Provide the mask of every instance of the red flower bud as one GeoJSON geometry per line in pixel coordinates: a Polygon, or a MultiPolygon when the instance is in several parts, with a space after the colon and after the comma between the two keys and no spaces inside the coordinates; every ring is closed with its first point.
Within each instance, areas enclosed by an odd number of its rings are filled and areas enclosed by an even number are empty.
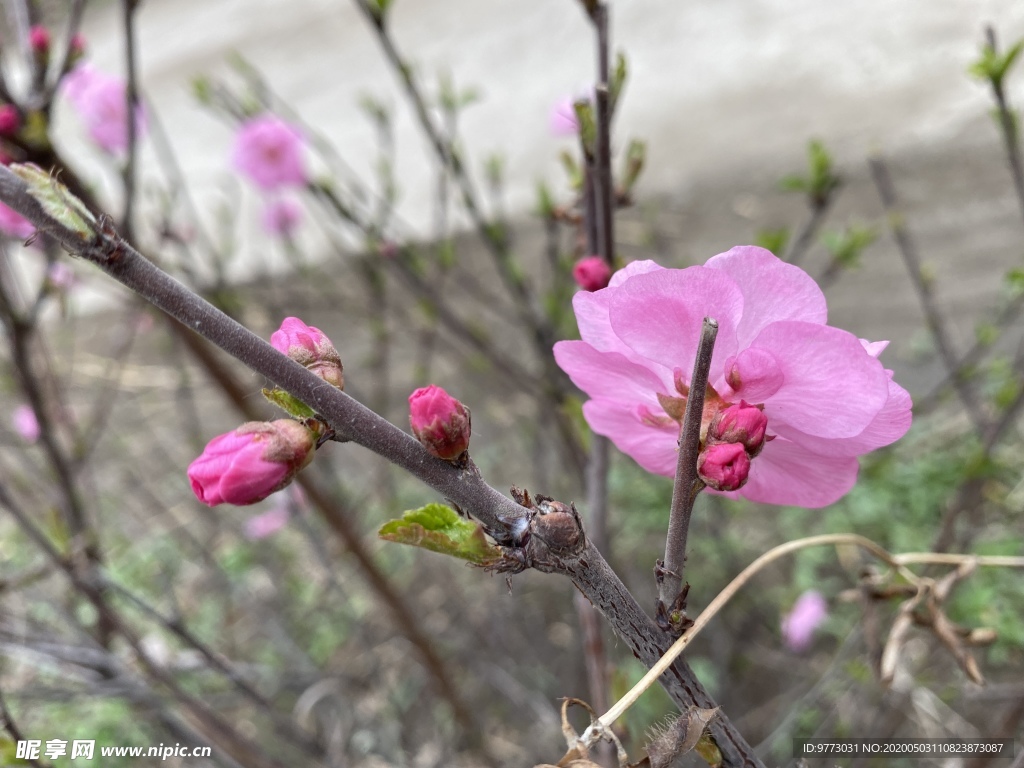
{"type": "Polygon", "coordinates": [[[605,288],[609,283],[612,273],[611,267],[600,256],[589,256],[578,261],[573,268],[573,276],[576,282],[583,290],[592,292],[605,288]]]}
{"type": "Polygon", "coordinates": [[[741,443],[717,443],[706,447],[698,456],[697,467],[699,476],[709,487],[719,491],[736,491],[745,484],[750,471],[750,459],[741,443]]]}
{"type": "Polygon", "coordinates": [[[280,329],[271,335],[270,342],[276,349],[307,368],[321,378],[339,389],[344,389],[343,367],[337,351],[327,336],[317,328],[307,325],[298,318],[288,317],[282,323],[280,329]]]}
{"type": "Polygon", "coordinates": [[[188,474],[192,489],[198,499],[209,506],[222,504],[247,505],[258,502],[289,484],[298,472],[312,460],[316,444],[316,434],[299,422],[288,418],[271,422],[249,422],[228,433],[220,435],[209,442],[201,455],[189,465],[188,474]]]}
{"type": "Polygon", "coordinates": [[[0,136],[12,136],[18,131],[21,126],[21,118],[18,109],[12,104],[4,104],[0,106],[0,136]]]}
{"type": "Polygon", "coordinates": [[[741,443],[751,458],[756,456],[764,445],[767,423],[767,419],[762,410],[741,400],[739,404],[731,405],[716,414],[709,427],[708,434],[708,443],[741,443]]]}
{"type": "Polygon", "coordinates": [[[29,32],[29,43],[32,50],[38,57],[45,58],[49,53],[51,42],[50,34],[47,28],[41,25],[33,25],[29,32]]]}
{"type": "Polygon", "coordinates": [[[443,388],[434,385],[415,390],[409,397],[410,422],[413,433],[429,452],[435,457],[451,461],[460,459],[468,449],[471,433],[470,412],[468,408],[452,397],[443,388]]]}

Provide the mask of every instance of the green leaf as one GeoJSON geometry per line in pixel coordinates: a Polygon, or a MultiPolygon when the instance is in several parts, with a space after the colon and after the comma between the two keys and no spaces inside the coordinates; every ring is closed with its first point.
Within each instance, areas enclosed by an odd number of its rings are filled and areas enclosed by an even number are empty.
{"type": "Polygon", "coordinates": [[[405,512],[401,519],[389,521],[380,528],[378,535],[382,539],[414,546],[463,559],[478,565],[485,565],[495,562],[500,556],[500,551],[495,545],[488,543],[480,526],[470,521],[460,518],[456,512],[445,505],[434,503],[418,509],[405,512]]]}
{"type": "Polygon", "coordinates": [[[83,203],[71,194],[66,186],[41,168],[31,163],[21,164],[16,163],[9,166],[14,173],[27,183],[31,195],[40,203],[46,214],[59,222],[66,228],[74,231],[87,241],[92,239],[98,227],[96,219],[83,203]]]}
{"type": "Polygon", "coordinates": [[[788,228],[784,228],[762,230],[758,231],[755,237],[754,244],[770,251],[777,256],[781,257],[785,254],[790,235],[788,228]]]}
{"type": "Polygon", "coordinates": [[[627,61],[623,53],[619,52],[616,56],[614,68],[610,74],[609,93],[610,110],[613,115],[621,97],[628,74],[628,70],[627,61]]]}
{"type": "Polygon", "coordinates": [[[316,414],[314,410],[287,392],[278,388],[271,389],[263,388],[262,393],[267,400],[283,410],[290,415],[298,419],[305,419],[313,417],[316,414]]]}

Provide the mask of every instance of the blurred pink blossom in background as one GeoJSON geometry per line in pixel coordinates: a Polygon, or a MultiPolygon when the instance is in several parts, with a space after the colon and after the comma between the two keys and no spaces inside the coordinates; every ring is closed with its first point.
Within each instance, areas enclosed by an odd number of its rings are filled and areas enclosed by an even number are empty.
{"type": "Polygon", "coordinates": [[[12,136],[18,131],[21,125],[21,121],[20,114],[17,107],[12,104],[4,104],[0,106],[0,135],[5,136],[12,136]]]}
{"type": "Polygon", "coordinates": [[[801,652],[809,648],[815,631],[828,616],[828,605],[826,599],[819,591],[809,590],[801,594],[788,614],[783,617],[781,629],[784,641],[788,648],[795,652],[801,652]]]}
{"type": "Polygon", "coordinates": [[[12,424],[16,432],[28,443],[35,443],[39,438],[41,433],[40,426],[33,410],[28,404],[23,404],[16,407],[12,413],[12,424]]]}
{"type": "Polygon", "coordinates": [[[268,191],[285,186],[302,186],[307,180],[303,159],[304,138],[298,128],[271,114],[265,114],[252,118],[242,124],[236,135],[232,156],[233,167],[264,191],[268,191]]]}
{"type": "Polygon", "coordinates": [[[551,133],[556,136],[575,136],[579,131],[579,124],[574,105],[575,99],[570,97],[558,101],[552,109],[549,118],[549,125],[551,133]]]}
{"type": "Polygon", "coordinates": [[[76,277],[74,271],[70,265],[62,261],[56,261],[50,265],[47,271],[47,278],[53,287],[65,291],[69,289],[76,283],[76,277]]]}
{"type": "MultiPolygon", "coordinates": [[[[84,62],[73,69],[62,81],[62,92],[75,109],[92,140],[102,149],[112,155],[127,151],[129,129],[127,116],[126,83],[123,78],[102,72],[90,64],[84,62]]],[[[136,128],[137,138],[145,134],[147,123],[143,107],[140,103],[136,109],[136,128]]]]}
{"type": "Polygon", "coordinates": [[[595,291],[607,287],[612,274],[612,270],[605,260],[599,256],[588,256],[577,261],[573,268],[573,277],[578,286],[586,291],[595,291]]]}
{"type": "Polygon", "coordinates": [[[606,290],[576,293],[573,302],[582,341],[560,341],[553,350],[558,363],[591,399],[582,407],[588,424],[649,471],[671,477],[675,473],[680,425],[704,316],[717,319],[719,330],[711,364],[704,416],[707,422],[731,405],[744,401],[763,410],[767,430],[763,449],[752,459],[745,485],[728,494],[766,503],[818,508],[834,502],[852,488],[858,474],[858,456],[896,441],[911,426],[910,398],[876,359],[884,344],[865,345],[851,333],[826,325],[827,310],[824,296],[811,277],[762,248],[742,245],[688,269],[665,269],[651,261],[635,261],[615,274],[606,290]]]}
{"type": "Polygon", "coordinates": [[[35,231],[34,226],[26,219],[5,204],[0,203],[0,231],[11,237],[19,239],[25,239],[31,236],[35,231]]]}
{"type": "Polygon", "coordinates": [[[289,504],[286,497],[281,496],[279,501],[272,509],[252,517],[245,522],[244,529],[245,536],[253,541],[265,538],[282,529],[288,522],[290,518],[289,504]]]}
{"type": "Polygon", "coordinates": [[[297,201],[289,198],[276,198],[266,202],[263,210],[262,223],[264,230],[269,234],[286,237],[291,236],[301,223],[304,211],[297,201]]]}

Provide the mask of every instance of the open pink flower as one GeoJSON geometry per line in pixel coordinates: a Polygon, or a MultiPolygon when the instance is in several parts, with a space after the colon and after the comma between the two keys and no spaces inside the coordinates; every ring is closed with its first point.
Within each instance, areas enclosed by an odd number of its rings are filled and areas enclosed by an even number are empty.
{"type": "Polygon", "coordinates": [[[558,363],[590,398],[583,412],[593,431],[608,437],[649,472],[674,476],[680,423],[704,316],[716,318],[719,328],[706,395],[705,428],[730,405],[745,403],[760,408],[766,420],[765,443],[752,461],[745,485],[725,495],[767,503],[820,508],[841,498],[857,480],[858,456],[898,440],[911,425],[910,398],[876,359],[885,343],[870,344],[826,324],[826,304],[821,290],[807,274],[759,247],[740,246],[710,259],[704,266],[667,270],[650,261],[634,262],[615,274],[604,291],[576,293],[573,302],[582,340],[558,342],[554,351],[558,363]]]}
{"type": "Polygon", "coordinates": [[[39,439],[41,432],[40,426],[33,410],[28,404],[23,404],[16,407],[12,414],[12,423],[15,430],[27,443],[34,443],[39,439]]]}
{"type": "Polygon", "coordinates": [[[0,203],[0,232],[11,237],[24,240],[32,235],[35,231],[34,225],[18,213],[3,203],[0,203]]]}
{"type": "Polygon", "coordinates": [[[300,186],[306,182],[307,176],[303,161],[303,138],[299,129],[274,115],[264,114],[251,119],[243,124],[236,135],[232,158],[232,163],[236,169],[263,190],[273,190],[287,185],[300,186]]]}
{"type": "Polygon", "coordinates": [[[209,506],[223,504],[246,505],[258,502],[289,484],[298,472],[312,460],[315,451],[316,437],[312,431],[296,420],[282,419],[271,422],[249,422],[228,433],[217,436],[209,442],[201,455],[189,465],[188,475],[192,489],[198,499],[209,506]]]}
{"type": "Polygon", "coordinates": [[[796,652],[801,652],[809,648],[815,632],[828,615],[828,605],[826,599],[821,593],[814,590],[809,590],[800,595],[790,612],[782,619],[782,634],[787,647],[796,652]]]}
{"type": "Polygon", "coordinates": [[[298,202],[289,198],[276,198],[266,202],[263,209],[262,220],[263,230],[269,234],[281,237],[291,237],[302,221],[303,211],[298,202]]]}
{"type": "MultiPolygon", "coordinates": [[[[123,78],[103,72],[88,64],[80,64],[65,77],[62,83],[62,92],[75,108],[91,139],[102,149],[111,154],[121,153],[127,149],[129,140],[128,108],[126,98],[126,82],[123,78]]],[[[145,134],[147,123],[144,107],[140,104],[136,106],[135,123],[137,138],[145,134]]]]}

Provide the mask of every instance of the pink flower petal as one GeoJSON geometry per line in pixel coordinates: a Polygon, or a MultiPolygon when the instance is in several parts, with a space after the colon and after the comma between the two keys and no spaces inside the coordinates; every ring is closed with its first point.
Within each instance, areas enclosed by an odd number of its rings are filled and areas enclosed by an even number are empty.
{"type": "Polygon", "coordinates": [[[585,341],[563,341],[555,344],[554,353],[556,361],[578,387],[592,397],[621,401],[627,404],[645,404],[661,412],[656,393],[675,394],[670,379],[668,384],[648,367],[632,362],[619,353],[598,351],[585,341]]]}
{"type": "Polygon", "coordinates": [[[682,369],[687,379],[692,371],[704,318],[709,316],[718,321],[719,329],[709,379],[714,382],[721,374],[725,359],[736,352],[736,329],[743,312],[743,297],[738,287],[724,272],[700,267],[692,267],[685,270],[659,270],[635,276],[624,282],[612,296],[609,308],[609,320],[613,331],[636,353],[650,360],[682,369]]]}
{"type": "Polygon", "coordinates": [[[592,399],[583,404],[583,413],[588,423],[595,432],[609,438],[618,449],[632,458],[647,471],[669,477],[674,476],[677,460],[678,425],[658,428],[642,422],[636,409],[615,400],[592,399]]]}
{"type": "Polygon", "coordinates": [[[832,438],[855,437],[868,426],[888,400],[888,379],[881,364],[866,353],[856,337],[840,329],[798,321],[782,321],[766,326],[752,344],[752,348],[766,350],[775,355],[786,381],[778,392],[765,401],[765,411],[773,431],[785,435],[784,427],[790,426],[803,433],[832,438]]]}
{"type": "Polygon", "coordinates": [[[784,320],[799,320],[822,325],[827,321],[827,307],[824,295],[812,278],[800,268],[781,261],[768,250],[754,246],[737,246],[708,260],[705,266],[725,272],[736,282],[742,292],[744,300],[743,318],[737,330],[738,343],[742,346],[748,345],[764,327],[774,322],[784,320]]]}
{"type": "Polygon", "coordinates": [[[746,485],[739,491],[723,494],[731,498],[742,497],[755,502],[811,508],[821,508],[833,503],[847,493],[856,482],[859,466],[856,457],[823,456],[798,444],[780,437],[765,443],[763,450],[752,462],[746,485]]]}

